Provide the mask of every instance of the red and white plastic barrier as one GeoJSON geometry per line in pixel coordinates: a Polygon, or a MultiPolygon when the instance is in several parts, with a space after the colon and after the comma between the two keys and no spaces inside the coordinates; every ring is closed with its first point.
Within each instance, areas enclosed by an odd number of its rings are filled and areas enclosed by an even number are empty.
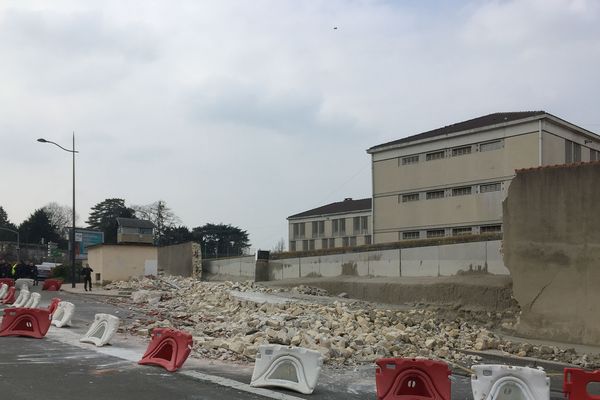
{"type": "Polygon", "coordinates": [[[192,335],[186,332],[176,330],[168,328],[155,328],[152,332],[152,339],[145,353],[142,358],[138,363],[144,365],[157,365],[162,367],[171,372],[175,371],[181,367],[189,355],[191,351],[193,343],[192,335]]]}
{"type": "Polygon", "coordinates": [[[410,400],[415,399],[424,400],[428,399],[437,400],[450,400],[451,392],[451,383],[449,379],[450,371],[447,364],[443,362],[425,359],[397,358],[384,358],[376,361],[377,366],[376,375],[377,400],[410,400]]]}

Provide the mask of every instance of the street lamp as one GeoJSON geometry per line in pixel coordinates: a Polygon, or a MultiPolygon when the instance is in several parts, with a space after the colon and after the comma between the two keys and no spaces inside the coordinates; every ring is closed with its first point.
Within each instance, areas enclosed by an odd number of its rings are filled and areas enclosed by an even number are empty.
{"type": "Polygon", "coordinates": [[[20,236],[19,231],[7,228],[0,227],[0,230],[3,230],[11,232],[16,234],[17,236],[17,249],[16,247],[17,253],[17,262],[20,262],[20,236]]]}
{"type": "Polygon", "coordinates": [[[53,144],[63,150],[72,153],[73,176],[72,189],[72,228],[70,237],[71,245],[71,272],[72,288],[75,288],[75,222],[75,153],[79,153],[75,149],[75,139],[73,131],[72,149],[67,149],[56,143],[42,138],[37,139],[38,142],[45,143],[49,143],[53,144]]]}

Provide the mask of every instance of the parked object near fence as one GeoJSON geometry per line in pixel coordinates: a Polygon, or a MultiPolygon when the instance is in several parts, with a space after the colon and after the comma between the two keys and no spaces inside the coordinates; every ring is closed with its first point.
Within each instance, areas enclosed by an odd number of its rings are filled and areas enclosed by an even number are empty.
{"type": "Polygon", "coordinates": [[[0,284],[5,284],[9,287],[15,286],[15,282],[14,279],[10,278],[0,278],[0,284]]]}
{"type": "Polygon", "coordinates": [[[502,365],[476,365],[471,368],[475,372],[471,377],[471,383],[474,400],[487,400],[503,398],[511,399],[536,400],[548,400],[550,397],[550,380],[542,368],[537,369],[526,367],[521,367],[502,365]]]}
{"type": "Polygon", "coordinates": [[[189,355],[191,351],[193,343],[192,335],[186,332],[176,330],[168,328],[155,328],[152,332],[152,339],[145,353],[142,358],[138,363],[144,365],[157,365],[162,367],[171,372],[178,370],[183,364],[189,355]]]}
{"type": "Polygon", "coordinates": [[[17,298],[13,304],[13,307],[18,308],[23,307],[26,303],[28,300],[30,296],[30,292],[26,288],[22,288],[24,289],[21,289],[17,298]]]}
{"type": "Polygon", "coordinates": [[[14,303],[16,299],[15,298],[16,289],[13,285],[12,287],[9,287],[7,292],[5,296],[2,300],[1,303],[4,304],[12,304],[14,303]]]}
{"type": "Polygon", "coordinates": [[[42,290],[53,291],[59,291],[61,287],[62,283],[62,280],[54,279],[46,279],[43,284],[42,289],[42,290]]]}
{"type": "Polygon", "coordinates": [[[281,387],[299,392],[305,394],[311,394],[315,389],[321,369],[323,359],[320,352],[304,348],[278,345],[263,345],[259,347],[250,386],[257,387],[281,387]]]}
{"type": "Polygon", "coordinates": [[[600,383],[600,370],[592,371],[587,371],[582,369],[572,368],[564,368],[564,374],[563,391],[568,400],[596,400],[600,399],[600,395],[591,395],[588,391],[588,385],[591,383],[600,383]]]}
{"type": "Polygon", "coordinates": [[[45,336],[50,326],[50,316],[47,310],[43,309],[9,308],[4,310],[4,314],[0,328],[0,336],[23,336],[41,339],[45,336]]]}
{"type": "Polygon", "coordinates": [[[80,340],[80,342],[91,343],[99,347],[103,346],[108,343],[116,333],[119,326],[120,320],[118,317],[108,314],[100,313],[95,315],[95,318],[93,323],[85,335],[80,340]]]}
{"type": "Polygon", "coordinates": [[[48,310],[50,314],[50,316],[52,316],[57,308],[59,303],[61,302],[61,299],[59,298],[53,298],[50,303],[48,307],[48,310]]]}
{"type": "Polygon", "coordinates": [[[36,308],[40,302],[41,296],[39,293],[34,292],[32,293],[31,293],[29,298],[28,300],[23,307],[26,308],[36,308]]]}
{"type": "Polygon", "coordinates": [[[425,359],[395,358],[383,358],[376,361],[377,368],[376,375],[377,400],[407,400],[411,399],[428,400],[450,400],[451,392],[451,384],[449,379],[450,371],[447,364],[443,362],[425,359]]]}
{"type": "Polygon", "coordinates": [[[0,285],[0,300],[1,300],[7,295],[8,289],[9,288],[7,284],[3,283],[1,284],[0,285]]]}
{"type": "Polygon", "coordinates": [[[51,323],[55,326],[59,328],[71,325],[71,320],[74,313],[75,307],[73,303],[68,302],[64,301],[60,301],[54,313],[53,312],[51,323]]]}

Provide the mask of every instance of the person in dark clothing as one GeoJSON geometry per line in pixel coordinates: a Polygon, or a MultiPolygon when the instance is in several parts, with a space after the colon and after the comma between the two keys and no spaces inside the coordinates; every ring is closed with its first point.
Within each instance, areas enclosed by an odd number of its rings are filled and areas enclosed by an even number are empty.
{"type": "Polygon", "coordinates": [[[89,291],[92,291],[92,287],[91,274],[94,270],[90,268],[88,264],[86,264],[86,265],[81,271],[80,275],[83,275],[84,279],[84,287],[85,291],[88,291],[88,284],[89,286],[89,291]]]}
{"type": "Polygon", "coordinates": [[[10,278],[12,277],[12,273],[10,264],[5,261],[5,259],[0,259],[0,278],[10,278]]]}
{"type": "Polygon", "coordinates": [[[26,264],[22,262],[18,262],[20,263],[16,265],[14,272],[14,279],[27,278],[28,276],[28,269],[26,264]]]}
{"type": "Polygon", "coordinates": [[[34,286],[38,286],[38,269],[36,265],[31,261],[29,261],[28,264],[30,278],[34,280],[34,286]]]}

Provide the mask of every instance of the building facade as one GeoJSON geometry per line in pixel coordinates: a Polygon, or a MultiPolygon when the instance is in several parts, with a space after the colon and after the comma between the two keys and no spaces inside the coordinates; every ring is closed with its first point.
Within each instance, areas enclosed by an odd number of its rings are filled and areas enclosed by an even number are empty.
{"type": "Polygon", "coordinates": [[[124,218],[120,217],[116,219],[118,224],[117,233],[117,243],[139,243],[154,244],[154,225],[151,221],[132,218],[124,218]]]}
{"type": "Polygon", "coordinates": [[[502,232],[502,202],[517,169],[559,164],[600,160],[600,136],[543,111],[495,113],[372,147],[366,151],[372,156],[373,214],[372,243],[385,243],[403,240],[498,232],[502,232]]]}
{"type": "Polygon", "coordinates": [[[287,218],[289,225],[289,252],[306,251],[344,247],[353,247],[372,243],[371,232],[372,221],[371,216],[371,198],[354,200],[348,197],[344,201],[333,203],[293,215],[287,218]]]}

